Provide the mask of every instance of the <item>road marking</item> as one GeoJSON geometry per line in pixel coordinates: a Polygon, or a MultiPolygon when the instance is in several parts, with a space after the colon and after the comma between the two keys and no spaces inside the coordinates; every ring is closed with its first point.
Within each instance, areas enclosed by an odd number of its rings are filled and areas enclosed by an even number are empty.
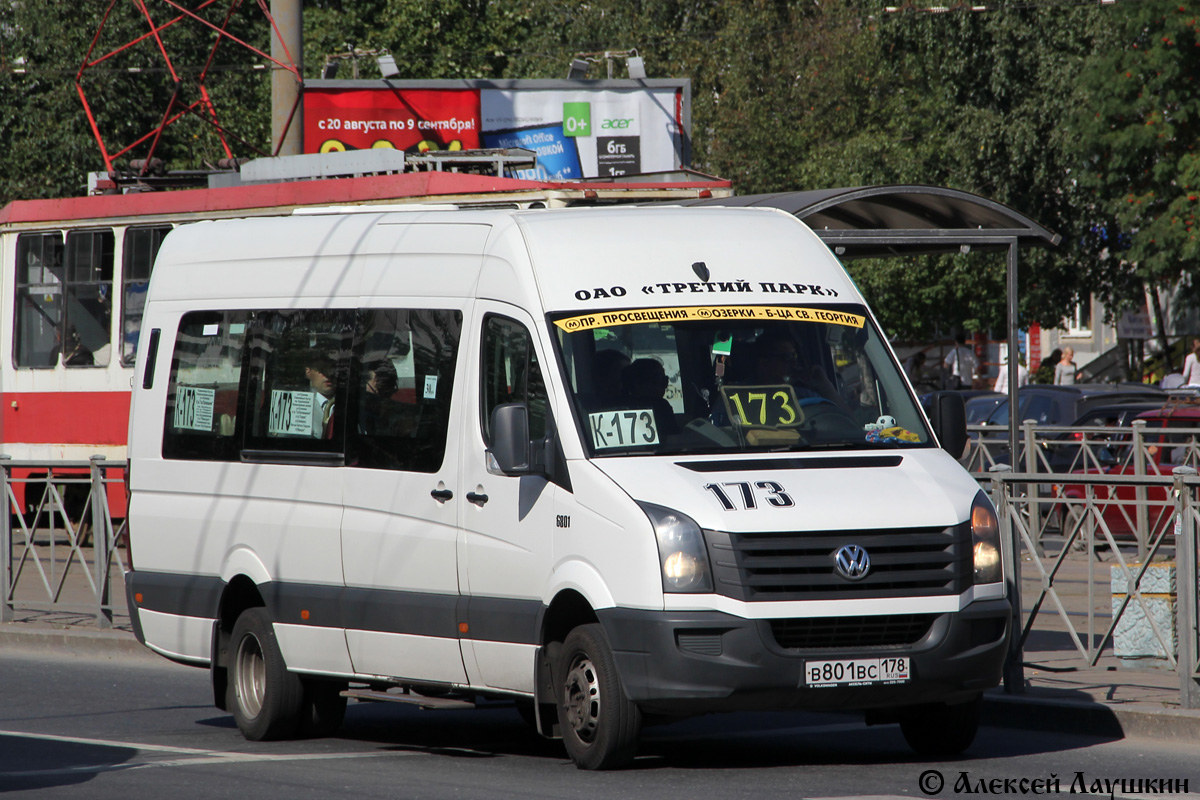
{"type": "Polygon", "coordinates": [[[129,762],[89,765],[52,769],[6,772],[0,772],[0,777],[9,778],[41,777],[66,774],[93,774],[149,768],[191,766],[211,764],[235,764],[261,762],[337,760],[427,755],[424,751],[416,750],[325,753],[274,754],[227,751],[159,745],[144,743],[0,730],[0,736],[111,748],[130,749],[140,752],[169,754],[182,757],[153,761],[129,762]]]}
{"type": "Polygon", "coordinates": [[[108,747],[134,748],[140,750],[169,753],[204,755],[211,755],[221,751],[127,742],[116,740],[105,740],[47,734],[41,734],[17,731],[0,730],[0,736],[11,736],[21,738],[108,747]]]}

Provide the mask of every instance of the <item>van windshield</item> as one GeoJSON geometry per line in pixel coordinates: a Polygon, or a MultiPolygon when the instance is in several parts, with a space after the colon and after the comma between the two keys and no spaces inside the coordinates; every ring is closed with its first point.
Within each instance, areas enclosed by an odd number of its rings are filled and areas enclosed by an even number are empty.
{"type": "Polygon", "coordinates": [[[932,440],[923,416],[888,349],[862,305],[810,306],[744,306],[631,309],[551,316],[577,422],[593,456],[744,451],[866,450],[931,446],[932,440]]]}

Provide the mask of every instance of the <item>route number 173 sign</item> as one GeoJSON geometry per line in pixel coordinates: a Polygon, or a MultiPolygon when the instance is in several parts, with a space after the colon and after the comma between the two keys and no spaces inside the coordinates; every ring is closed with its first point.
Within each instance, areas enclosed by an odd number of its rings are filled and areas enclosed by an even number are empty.
{"type": "Polygon", "coordinates": [[[736,425],[742,427],[793,427],[803,422],[803,415],[793,387],[786,385],[760,385],[756,386],[722,386],[720,390],[729,419],[736,425]]]}

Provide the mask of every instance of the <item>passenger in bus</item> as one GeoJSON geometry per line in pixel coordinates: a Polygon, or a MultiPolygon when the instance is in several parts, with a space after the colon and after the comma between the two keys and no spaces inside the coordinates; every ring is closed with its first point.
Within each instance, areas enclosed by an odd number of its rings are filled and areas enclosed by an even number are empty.
{"type": "Polygon", "coordinates": [[[415,404],[401,402],[397,395],[399,388],[399,380],[396,368],[391,359],[381,359],[374,362],[367,372],[367,380],[364,388],[359,426],[360,434],[379,436],[411,436],[416,426],[418,408],[415,404]]]}
{"type": "Polygon", "coordinates": [[[62,362],[64,366],[94,366],[95,360],[92,351],[83,344],[75,328],[71,327],[68,331],[66,342],[66,346],[63,351],[63,358],[62,362]]]}
{"type": "Polygon", "coordinates": [[[368,395],[390,400],[399,388],[399,381],[397,371],[394,364],[388,359],[380,359],[374,363],[368,372],[368,378],[365,389],[368,395]]]}
{"type": "Polygon", "coordinates": [[[638,358],[621,371],[621,381],[622,391],[630,408],[652,408],[660,439],[667,436],[679,433],[679,427],[674,415],[674,409],[665,398],[665,393],[669,383],[664,367],[656,358],[638,358]]]}
{"type": "Polygon", "coordinates": [[[305,375],[314,394],[313,436],[317,438],[332,438],[334,406],[336,392],[334,360],[317,351],[309,351],[305,364],[305,375]]]}

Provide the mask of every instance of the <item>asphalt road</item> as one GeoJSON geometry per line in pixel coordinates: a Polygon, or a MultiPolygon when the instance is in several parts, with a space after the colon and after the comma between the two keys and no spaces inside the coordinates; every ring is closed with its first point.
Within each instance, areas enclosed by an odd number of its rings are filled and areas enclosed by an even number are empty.
{"type": "MultiPolygon", "coordinates": [[[[212,707],[206,673],[149,656],[104,658],[7,650],[0,655],[0,792],[15,797],[126,798],[390,798],[683,798],[931,796],[941,780],[940,797],[961,795],[963,773],[976,794],[987,781],[987,794],[1021,795],[1019,779],[1057,779],[1064,795],[1081,772],[1089,789],[1102,779],[1187,779],[1189,791],[1200,794],[1200,743],[1119,740],[985,727],[967,757],[953,762],[921,761],[910,753],[895,725],[869,728],[850,716],[781,713],[713,716],[647,729],[635,767],[617,773],[585,773],[574,769],[558,743],[540,740],[508,705],[470,711],[421,711],[392,705],[352,703],[337,739],[252,744],[241,737],[230,716],[212,707]]],[[[1145,797],[1118,789],[1112,794],[1145,797]]]]}

